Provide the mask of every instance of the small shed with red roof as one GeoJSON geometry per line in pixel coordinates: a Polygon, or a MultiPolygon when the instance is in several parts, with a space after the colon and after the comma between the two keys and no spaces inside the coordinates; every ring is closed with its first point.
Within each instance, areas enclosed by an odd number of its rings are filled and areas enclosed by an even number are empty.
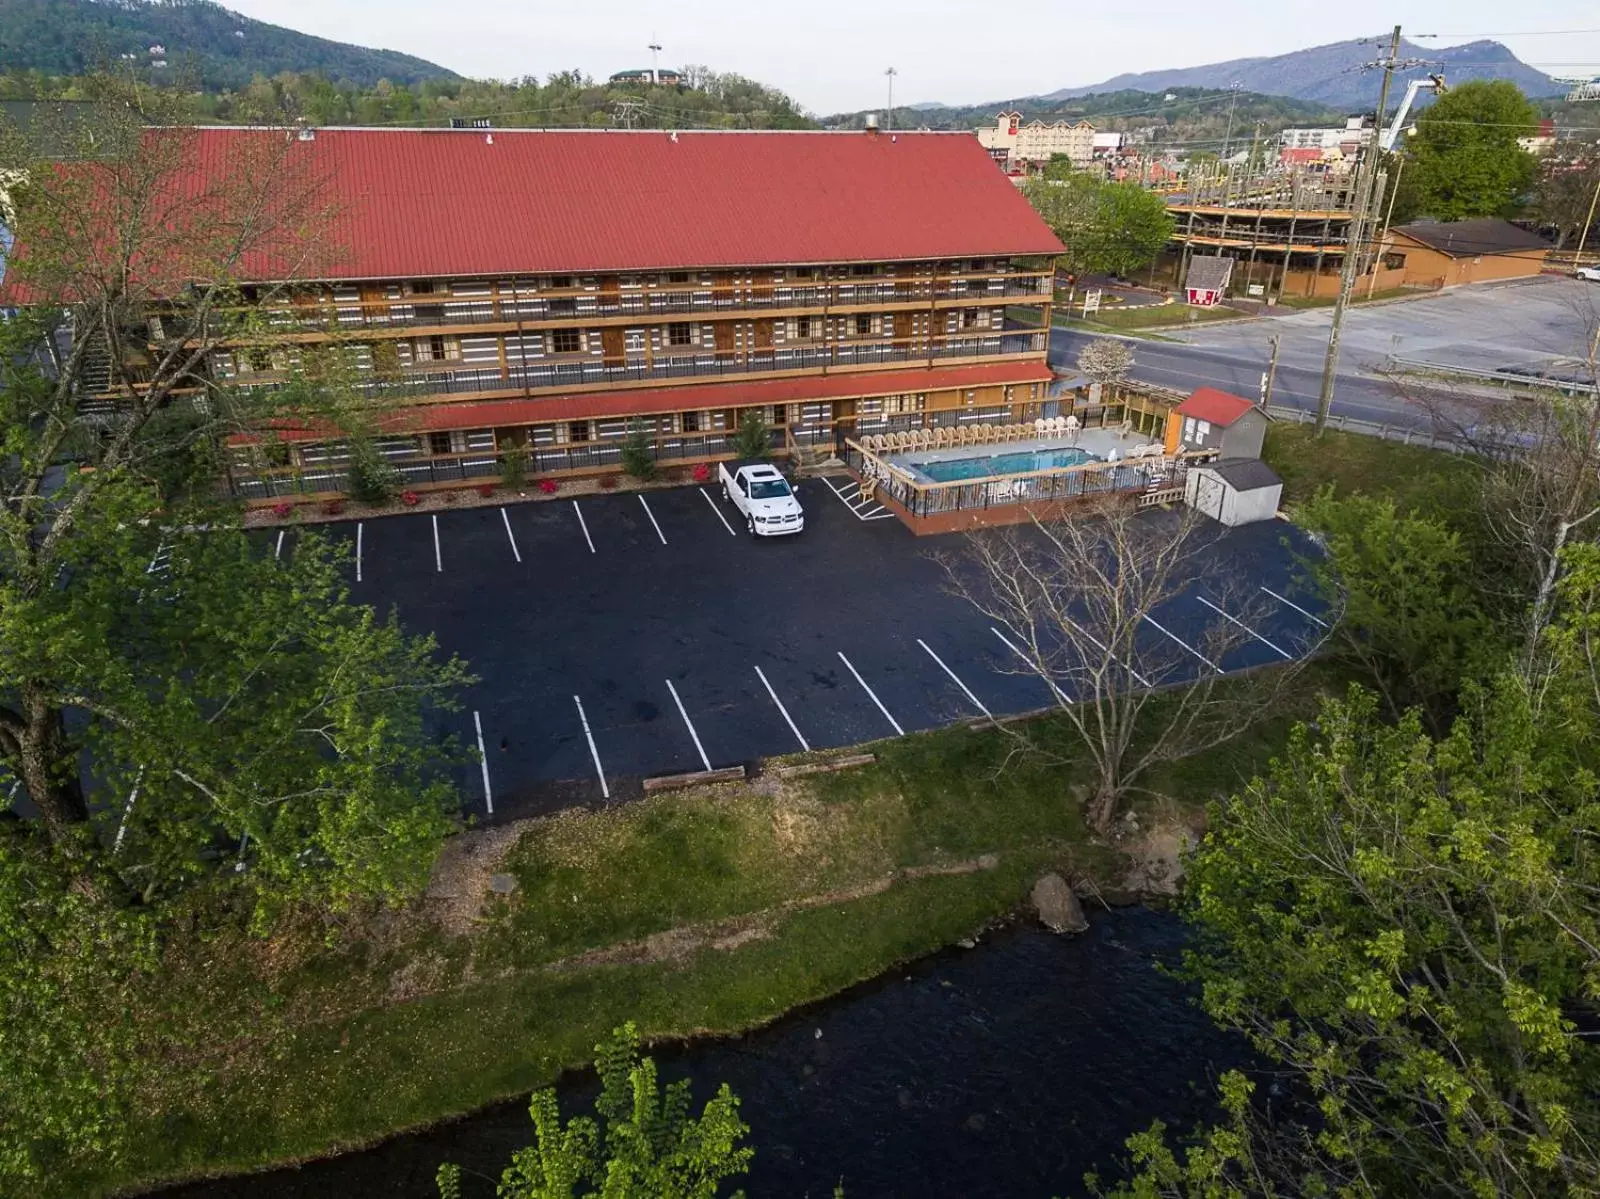
{"type": "Polygon", "coordinates": [[[1268,418],[1264,411],[1248,399],[1213,388],[1203,387],[1197,389],[1175,409],[1166,426],[1166,448],[1169,453],[1216,452],[1227,458],[1260,458],[1268,418]]]}

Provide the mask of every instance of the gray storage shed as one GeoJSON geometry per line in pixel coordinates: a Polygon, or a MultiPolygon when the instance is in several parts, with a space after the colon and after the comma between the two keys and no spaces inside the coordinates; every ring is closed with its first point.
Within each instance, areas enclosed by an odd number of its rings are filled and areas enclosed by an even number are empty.
{"type": "Polygon", "coordinates": [[[1282,482],[1272,468],[1256,458],[1222,458],[1205,465],[1190,467],[1186,481],[1186,501],[1190,506],[1228,526],[1236,526],[1274,518],[1281,502],[1282,482]]]}

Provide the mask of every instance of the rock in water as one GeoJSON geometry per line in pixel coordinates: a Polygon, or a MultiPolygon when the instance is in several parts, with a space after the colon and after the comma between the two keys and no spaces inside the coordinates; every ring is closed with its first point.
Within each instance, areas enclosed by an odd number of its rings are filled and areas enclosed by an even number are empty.
{"type": "Polygon", "coordinates": [[[1042,923],[1054,933],[1074,933],[1084,931],[1088,926],[1081,905],[1072,890],[1060,875],[1051,873],[1040,878],[1033,887],[1030,897],[1031,903],[1042,923]]]}

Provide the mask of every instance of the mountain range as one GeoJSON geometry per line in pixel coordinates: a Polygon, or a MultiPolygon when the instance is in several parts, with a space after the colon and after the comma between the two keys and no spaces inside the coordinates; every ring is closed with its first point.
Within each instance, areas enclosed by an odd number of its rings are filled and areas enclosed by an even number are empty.
{"type": "Polygon", "coordinates": [[[205,88],[243,87],[257,74],[272,76],[285,71],[320,74],[330,79],[368,87],[383,79],[407,85],[431,79],[455,80],[461,77],[444,67],[410,55],[331,41],[246,17],[209,0],[0,0],[0,70],[37,71],[50,75],[77,75],[100,65],[128,62],[150,70],[154,78],[188,72],[205,88]]]}

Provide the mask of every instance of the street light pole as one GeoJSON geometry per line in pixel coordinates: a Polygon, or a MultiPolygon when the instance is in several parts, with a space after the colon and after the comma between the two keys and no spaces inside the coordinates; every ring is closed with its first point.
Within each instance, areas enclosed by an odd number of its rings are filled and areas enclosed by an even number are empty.
{"type": "Polygon", "coordinates": [[[886,127],[886,132],[893,132],[893,82],[898,70],[891,66],[885,71],[888,81],[888,97],[886,127]]]}

